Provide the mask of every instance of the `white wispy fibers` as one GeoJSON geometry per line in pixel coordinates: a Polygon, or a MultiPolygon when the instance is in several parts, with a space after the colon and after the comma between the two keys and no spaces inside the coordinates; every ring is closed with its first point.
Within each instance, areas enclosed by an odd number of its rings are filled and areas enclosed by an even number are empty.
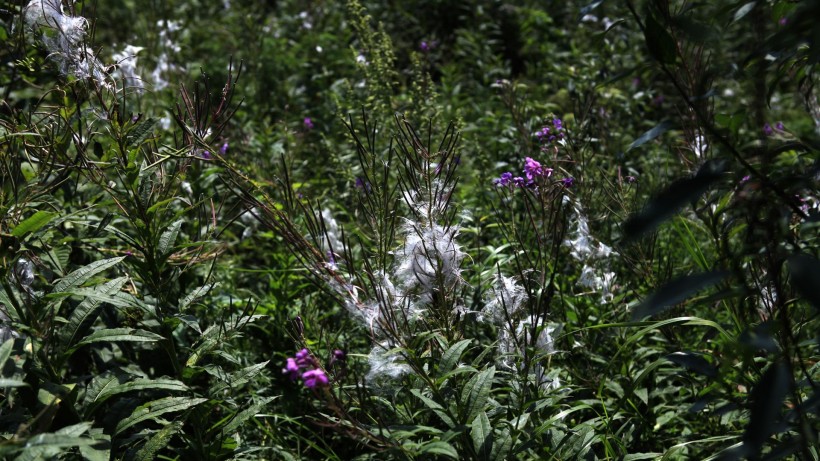
{"type": "Polygon", "coordinates": [[[126,88],[133,90],[141,94],[144,89],[144,82],[138,72],[137,67],[138,53],[144,48],[130,45],[128,45],[121,51],[113,54],[112,58],[118,66],[117,73],[123,81],[126,88]]]}
{"type": "Polygon", "coordinates": [[[527,298],[525,290],[512,278],[500,275],[496,276],[490,291],[485,299],[485,304],[479,315],[479,320],[492,322],[497,325],[502,325],[511,319],[514,319],[521,310],[527,298]]]}
{"type": "Polygon", "coordinates": [[[380,380],[387,379],[394,380],[411,371],[410,367],[405,363],[403,363],[403,358],[400,352],[395,350],[391,345],[389,341],[381,341],[374,346],[368,356],[369,370],[366,376],[366,380],[370,383],[376,383],[380,380]]]}
{"type": "Polygon", "coordinates": [[[589,288],[594,291],[601,293],[601,303],[605,303],[611,301],[615,295],[611,292],[615,277],[615,272],[600,271],[590,266],[585,265],[579,278],[577,283],[582,286],[589,288]]]}
{"type": "Polygon", "coordinates": [[[170,85],[166,78],[167,74],[177,69],[176,65],[172,63],[169,53],[178,53],[181,49],[179,45],[171,38],[173,34],[181,29],[181,25],[178,21],[160,20],[156,23],[159,30],[160,49],[162,50],[157,60],[157,64],[151,75],[155,90],[162,90],[170,85]]]}
{"type": "Polygon", "coordinates": [[[531,337],[533,330],[533,322],[528,318],[517,323],[514,336],[508,326],[502,326],[499,330],[498,345],[500,365],[510,370],[520,370],[524,368],[522,364],[515,362],[523,357],[523,352],[521,348],[530,345],[535,347],[535,356],[533,357],[532,376],[540,387],[545,390],[558,388],[560,384],[557,377],[550,377],[542,363],[549,356],[557,352],[555,345],[555,337],[560,333],[562,326],[558,324],[545,324],[541,321],[537,322],[536,336],[534,342],[531,337]]]}
{"type": "Polygon", "coordinates": [[[588,221],[579,202],[573,202],[573,209],[574,212],[571,218],[572,225],[570,227],[569,237],[564,244],[571,248],[570,253],[577,261],[586,261],[592,258],[605,258],[610,256],[613,252],[611,248],[594,238],[590,233],[588,221]]]}
{"type": "Polygon", "coordinates": [[[430,302],[435,291],[445,289],[453,288],[462,281],[460,265],[465,255],[460,246],[456,241],[459,229],[455,226],[448,228],[435,224],[425,225],[409,221],[404,228],[405,241],[403,246],[396,254],[398,263],[395,275],[407,290],[419,288],[419,302],[424,305],[430,302]]]}
{"type": "Polygon", "coordinates": [[[65,14],[60,0],[31,0],[24,9],[24,20],[29,29],[33,32],[40,32],[42,41],[50,53],[49,57],[59,64],[61,73],[65,75],[72,75],[79,79],[91,78],[97,81],[101,86],[107,86],[105,79],[104,67],[84,44],[86,34],[87,20],[82,17],[76,17],[65,14]]]}

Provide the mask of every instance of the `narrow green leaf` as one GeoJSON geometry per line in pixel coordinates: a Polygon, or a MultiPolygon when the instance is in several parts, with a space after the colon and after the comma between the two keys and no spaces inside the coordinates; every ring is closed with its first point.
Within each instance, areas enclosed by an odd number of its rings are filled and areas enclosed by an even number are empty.
{"type": "Polygon", "coordinates": [[[647,15],[644,33],[647,46],[652,57],[656,60],[664,64],[672,64],[676,61],[677,49],[675,41],[669,33],[654,17],[651,13],[647,15]]]}
{"type": "Polygon", "coordinates": [[[643,302],[635,308],[632,317],[633,320],[638,320],[648,316],[652,316],[658,314],[666,309],[683,301],[691,295],[705,288],[718,283],[730,275],[729,271],[713,271],[711,272],[701,273],[679,277],[663,286],[650,296],[643,302]]]}
{"type": "Polygon", "coordinates": [[[0,369],[2,369],[5,363],[11,355],[14,343],[14,339],[12,338],[5,341],[0,347],[0,369]]]}
{"type": "Polygon", "coordinates": [[[676,125],[671,121],[665,120],[644,133],[632,142],[626,150],[627,152],[648,142],[658,137],[673,128],[676,125]]]}
{"type": "Polygon", "coordinates": [[[163,414],[182,411],[191,408],[208,400],[204,398],[178,397],[167,397],[149,402],[136,408],[130,416],[120,421],[115,430],[115,435],[119,434],[125,430],[135,425],[148,420],[153,420],[163,414]]]}
{"type": "Polygon", "coordinates": [[[491,367],[472,377],[463,388],[461,398],[461,404],[464,418],[463,422],[469,425],[478,413],[483,411],[489,397],[493,379],[495,372],[495,367],[491,367]]]}
{"type": "Polygon", "coordinates": [[[448,443],[443,441],[433,441],[424,444],[420,448],[420,453],[427,454],[432,454],[446,456],[450,457],[454,459],[460,459],[458,453],[454,447],[448,443]]]}
{"type": "Polygon", "coordinates": [[[165,447],[172,437],[182,429],[182,422],[174,421],[152,435],[134,456],[134,461],[153,461],[157,453],[164,447],[165,447]]]}
{"type": "Polygon", "coordinates": [[[113,266],[122,261],[126,257],[118,257],[96,261],[76,270],[59,280],[55,286],[53,292],[56,293],[66,292],[72,288],[80,286],[95,275],[113,266]]]}
{"type": "Polygon", "coordinates": [[[627,242],[637,238],[655,229],[659,224],[679,211],[682,207],[698,198],[715,183],[722,178],[725,165],[716,161],[709,161],[704,164],[695,176],[677,181],[651,199],[647,206],[639,213],[630,217],[623,225],[624,241],[627,242]]]}
{"type": "MultiPolygon", "coordinates": [[[[97,297],[86,297],[71,313],[68,324],[62,329],[60,333],[64,340],[64,347],[70,347],[86,333],[96,319],[103,300],[97,297]]],[[[92,288],[101,294],[102,298],[109,297],[120,291],[122,287],[128,279],[124,276],[107,282],[101,285],[92,288]]]]}
{"type": "Polygon", "coordinates": [[[495,437],[496,442],[493,447],[490,457],[490,461],[503,461],[509,459],[509,456],[512,445],[512,438],[509,430],[505,428],[505,429],[498,431],[495,437]]]}
{"type": "Polygon", "coordinates": [[[485,412],[481,411],[473,421],[471,424],[471,436],[474,448],[478,456],[478,458],[484,460],[489,459],[492,452],[493,444],[493,429],[485,412]]]}
{"type": "Polygon", "coordinates": [[[263,408],[277,397],[267,397],[252,405],[248,408],[238,413],[223,426],[216,429],[226,436],[232,435],[235,431],[239,429],[241,425],[251,418],[257,415],[260,411],[263,408]]]}
{"type": "Polygon", "coordinates": [[[448,427],[452,428],[456,426],[455,422],[453,420],[445,409],[439,404],[433,400],[428,397],[424,396],[419,390],[414,389],[410,392],[418,398],[444,422],[448,427]]]}
{"type": "Polygon", "coordinates": [[[9,388],[24,387],[28,386],[28,384],[20,380],[11,379],[5,378],[0,378],[0,388],[9,388]]]}
{"type": "Polygon", "coordinates": [[[103,329],[95,331],[87,336],[73,347],[66,353],[72,353],[81,346],[97,342],[115,342],[119,341],[132,342],[155,342],[164,339],[162,336],[148,331],[136,329],[122,328],[117,328],[113,329],[103,329]]]}
{"type": "Polygon", "coordinates": [[[172,223],[161,235],[158,243],[157,250],[161,256],[167,256],[173,248],[179,233],[183,220],[181,219],[172,223]]]}
{"type": "Polygon", "coordinates": [[[752,11],[755,6],[757,2],[753,1],[747,3],[743,5],[738,9],[734,15],[732,22],[738,21],[744,17],[752,11]]]}
{"type": "Polygon", "coordinates": [[[126,140],[126,147],[135,146],[141,144],[152,132],[154,126],[158,120],[153,118],[148,118],[138,124],[128,132],[126,140]]]}
{"type": "Polygon", "coordinates": [[[788,260],[788,266],[791,277],[791,281],[798,293],[817,309],[820,310],[820,277],[820,261],[807,254],[799,253],[791,256],[788,260]]]}
{"type": "Polygon", "coordinates": [[[703,358],[702,354],[680,351],[667,355],[666,359],[674,363],[682,366],[689,370],[702,375],[712,378],[717,377],[717,368],[708,361],[703,358]]]}
{"type": "Polygon", "coordinates": [[[743,437],[746,454],[753,459],[760,451],[766,441],[773,432],[780,419],[783,402],[788,392],[789,382],[788,369],[784,363],[780,361],[771,364],[753,390],[750,397],[752,402],[749,423],[743,437]]]}
{"type": "Polygon", "coordinates": [[[15,238],[20,238],[29,233],[37,231],[49,223],[58,214],[41,210],[36,212],[31,216],[23,221],[13,228],[11,233],[15,238]]]}
{"type": "Polygon", "coordinates": [[[230,374],[224,381],[214,386],[213,393],[215,394],[229,388],[235,389],[243,385],[252,379],[257,375],[263,371],[269,362],[269,360],[261,363],[250,366],[236,372],[230,374]]]}
{"type": "Polygon", "coordinates": [[[213,283],[196,288],[189,293],[183,298],[179,302],[178,310],[181,312],[189,306],[196,300],[204,296],[219,284],[213,283]]]}
{"type": "Polygon", "coordinates": [[[93,412],[99,405],[112,396],[128,392],[147,390],[158,390],[172,392],[182,392],[190,390],[185,384],[177,380],[165,378],[150,379],[146,378],[138,378],[128,382],[117,382],[112,385],[106,386],[99,391],[94,397],[94,401],[87,401],[87,413],[93,412]]]}
{"type": "Polygon", "coordinates": [[[450,347],[442,356],[439,368],[439,373],[445,373],[451,371],[456,365],[464,352],[471,343],[472,339],[466,339],[458,342],[450,347]]]}

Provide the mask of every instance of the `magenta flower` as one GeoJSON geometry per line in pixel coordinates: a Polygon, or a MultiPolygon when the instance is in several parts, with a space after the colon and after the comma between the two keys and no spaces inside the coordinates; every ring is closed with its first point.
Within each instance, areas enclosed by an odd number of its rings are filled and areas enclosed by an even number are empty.
{"type": "Polygon", "coordinates": [[[310,117],[305,117],[303,121],[304,125],[306,129],[311,130],[314,128],[314,125],[310,117]]]}
{"type": "Polygon", "coordinates": [[[493,184],[497,186],[508,186],[512,180],[513,178],[512,173],[508,172],[506,172],[501,174],[500,178],[497,178],[493,180],[493,184]]]}
{"type": "Polygon", "coordinates": [[[291,380],[297,380],[300,376],[300,368],[296,362],[293,358],[287,358],[286,366],[282,369],[283,374],[287,375],[291,380]]]}
{"type": "Polygon", "coordinates": [[[575,182],[575,181],[574,177],[565,177],[567,178],[563,178],[561,181],[564,186],[568,188],[573,186],[575,182]]]}
{"type": "Polygon", "coordinates": [[[228,151],[229,145],[226,141],[220,148],[220,154],[224,156],[227,152],[228,151]]]}
{"type": "Polygon", "coordinates": [[[427,41],[421,41],[419,46],[420,50],[425,52],[429,51],[430,47],[430,46],[427,41]]]}
{"type": "Polygon", "coordinates": [[[763,131],[766,136],[772,136],[774,132],[774,131],[770,125],[769,123],[765,123],[763,127],[763,131]]]}
{"type": "Polygon", "coordinates": [[[304,382],[305,387],[312,389],[318,386],[326,386],[329,382],[328,378],[322,369],[314,369],[305,372],[301,375],[304,382]]]}

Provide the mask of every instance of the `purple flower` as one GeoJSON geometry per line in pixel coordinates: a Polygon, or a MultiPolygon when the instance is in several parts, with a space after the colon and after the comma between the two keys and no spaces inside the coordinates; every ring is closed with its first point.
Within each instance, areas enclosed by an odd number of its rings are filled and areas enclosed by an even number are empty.
{"type": "Polygon", "coordinates": [[[525,162],[524,171],[527,179],[531,180],[535,177],[543,175],[543,169],[540,163],[536,161],[530,157],[526,157],[525,162]]]}
{"type": "Polygon", "coordinates": [[[775,129],[779,131],[783,131],[785,130],[784,125],[782,122],[783,121],[778,121],[775,126],[775,129]]]}
{"type": "Polygon", "coordinates": [[[212,157],[211,153],[208,151],[202,151],[201,154],[201,158],[206,160],[210,160],[212,157]]]}
{"type": "Polygon", "coordinates": [[[227,152],[229,147],[229,145],[226,141],[220,148],[220,154],[224,156],[227,152]]]}
{"type": "Polygon", "coordinates": [[[307,130],[312,130],[314,127],[314,125],[310,117],[305,117],[303,121],[304,125],[307,130]]]}
{"type": "Polygon", "coordinates": [[[750,180],[750,175],[746,175],[741,179],[740,184],[742,184],[750,180]]]}
{"type": "Polygon", "coordinates": [[[340,362],[345,362],[346,360],[346,352],[342,350],[338,349],[337,349],[332,352],[331,363],[340,362]]]}
{"type": "Polygon", "coordinates": [[[284,367],[282,371],[284,375],[288,375],[291,380],[297,380],[300,376],[300,368],[296,362],[295,358],[287,358],[285,369],[284,367]]]}
{"type": "Polygon", "coordinates": [[[510,183],[512,179],[512,173],[508,172],[506,172],[501,174],[500,178],[497,178],[493,180],[493,184],[497,186],[508,186],[510,183]]]}
{"type": "Polygon", "coordinates": [[[784,26],[788,23],[788,19],[785,17],[781,17],[778,22],[780,26],[784,26]]]}
{"type": "Polygon", "coordinates": [[[563,178],[561,181],[564,186],[568,188],[573,186],[575,182],[575,181],[574,177],[565,177],[567,178],[563,178]]]}
{"type": "Polygon", "coordinates": [[[513,185],[516,187],[523,187],[527,184],[523,177],[514,177],[512,180],[513,185]]]}
{"type": "Polygon", "coordinates": [[[627,183],[632,184],[636,182],[637,182],[637,178],[634,176],[629,175],[631,176],[626,176],[627,183]]]}
{"type": "Polygon", "coordinates": [[[370,183],[364,180],[360,177],[357,177],[355,181],[355,187],[359,189],[365,190],[369,193],[371,191],[371,187],[370,183]]]}
{"type": "Polygon", "coordinates": [[[419,46],[420,50],[426,52],[430,50],[430,46],[427,41],[421,41],[419,46]]]}
{"type": "Polygon", "coordinates": [[[769,123],[765,123],[763,127],[763,131],[766,136],[772,136],[774,132],[772,128],[769,123]]]}
{"type": "Polygon", "coordinates": [[[312,389],[318,386],[326,386],[329,382],[328,378],[322,369],[314,369],[304,372],[302,375],[302,377],[305,387],[312,389]]]}

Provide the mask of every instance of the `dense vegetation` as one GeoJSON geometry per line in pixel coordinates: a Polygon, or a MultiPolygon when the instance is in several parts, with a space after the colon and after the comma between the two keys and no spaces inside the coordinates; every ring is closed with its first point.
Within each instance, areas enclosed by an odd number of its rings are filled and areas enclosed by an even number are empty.
{"type": "Polygon", "coordinates": [[[669,0],[583,1],[302,1],[6,0],[0,8],[0,285],[0,457],[7,459],[421,459],[728,459],[820,459],[819,213],[820,113],[813,71],[819,57],[817,0],[694,2],[669,0]]]}

